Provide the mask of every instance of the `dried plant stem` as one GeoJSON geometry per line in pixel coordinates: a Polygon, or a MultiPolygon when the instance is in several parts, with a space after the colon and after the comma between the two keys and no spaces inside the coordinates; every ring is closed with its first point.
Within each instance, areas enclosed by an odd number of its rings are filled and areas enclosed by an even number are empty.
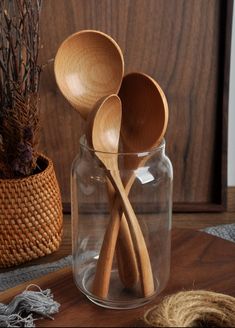
{"type": "Polygon", "coordinates": [[[38,126],[39,122],[38,103],[38,94],[41,68],[38,64],[39,42],[39,20],[41,4],[41,0],[1,0],[0,5],[0,178],[12,178],[30,175],[34,171],[36,163],[36,149],[38,141],[38,126]]]}

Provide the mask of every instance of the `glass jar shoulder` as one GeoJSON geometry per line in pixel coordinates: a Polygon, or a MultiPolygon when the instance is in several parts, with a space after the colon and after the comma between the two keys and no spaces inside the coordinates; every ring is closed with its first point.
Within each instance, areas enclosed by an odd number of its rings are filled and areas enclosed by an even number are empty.
{"type": "Polygon", "coordinates": [[[149,168],[147,169],[153,173],[153,174],[157,176],[161,175],[171,179],[173,178],[173,169],[172,164],[169,158],[165,153],[160,153],[162,154],[154,154],[150,157],[149,158],[144,165],[144,167],[149,168]]]}

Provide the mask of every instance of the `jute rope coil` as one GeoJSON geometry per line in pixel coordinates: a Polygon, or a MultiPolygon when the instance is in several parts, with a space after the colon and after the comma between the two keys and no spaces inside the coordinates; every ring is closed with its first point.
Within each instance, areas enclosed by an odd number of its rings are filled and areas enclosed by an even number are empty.
{"type": "Polygon", "coordinates": [[[61,241],[62,231],[62,207],[61,196],[52,161],[43,155],[39,155],[39,165],[45,169],[39,173],[26,178],[18,179],[0,179],[0,267],[7,267],[20,264],[49,254],[58,249],[61,241]]]}
{"type": "Polygon", "coordinates": [[[160,303],[147,311],[144,316],[144,321],[147,326],[156,327],[235,327],[235,298],[228,295],[202,290],[190,291],[180,292],[167,297],[160,303]]]}

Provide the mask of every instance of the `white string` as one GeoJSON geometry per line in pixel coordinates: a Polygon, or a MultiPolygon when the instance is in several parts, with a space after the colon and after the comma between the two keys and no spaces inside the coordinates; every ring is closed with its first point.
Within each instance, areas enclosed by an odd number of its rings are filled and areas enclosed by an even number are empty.
{"type": "Polygon", "coordinates": [[[20,294],[15,296],[11,302],[6,305],[0,302],[0,327],[34,327],[34,321],[33,314],[40,316],[52,319],[54,318],[50,315],[57,313],[59,310],[60,304],[54,300],[50,289],[42,290],[38,285],[31,284],[20,294]],[[38,291],[28,290],[33,287],[38,289],[38,291]]]}
{"type": "Polygon", "coordinates": [[[35,327],[34,320],[32,316],[32,314],[30,314],[26,317],[24,317],[24,318],[17,314],[13,314],[9,316],[1,316],[0,314],[0,327],[35,327]]]}

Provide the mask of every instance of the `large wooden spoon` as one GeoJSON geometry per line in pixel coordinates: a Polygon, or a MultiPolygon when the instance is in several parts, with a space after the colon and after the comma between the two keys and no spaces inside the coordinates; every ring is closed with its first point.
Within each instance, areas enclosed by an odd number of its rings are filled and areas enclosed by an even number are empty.
{"type": "Polygon", "coordinates": [[[86,119],[98,100],[105,96],[119,92],[124,70],[124,61],[122,51],[116,42],[108,35],[99,31],[93,30],[82,30],[68,37],[61,45],[58,50],[55,58],[54,69],[56,81],[63,95],[78,112],[86,119]]]}
{"type": "MultiPolygon", "coordinates": [[[[56,81],[60,90],[64,96],[70,103],[81,115],[86,120],[97,101],[110,94],[118,93],[122,81],[124,69],[124,61],[122,51],[116,42],[108,35],[99,31],[93,30],[82,30],[70,36],[62,43],[57,52],[55,59],[54,69],[56,81]]],[[[122,235],[125,239],[123,242],[130,258],[129,267],[135,282],[138,276],[138,272],[132,242],[130,235],[128,226],[123,217],[121,230],[125,230],[122,235]]],[[[112,190],[110,183],[109,184],[110,191],[112,190]]]]}
{"type": "MultiPolygon", "coordinates": [[[[151,296],[154,292],[154,284],[151,265],[148,252],[143,235],[134,212],[124,189],[121,178],[119,174],[117,155],[118,151],[121,122],[121,101],[117,95],[110,95],[96,108],[94,116],[88,125],[86,136],[88,140],[92,141],[93,148],[97,151],[96,154],[107,170],[107,173],[119,196],[127,219],[136,253],[139,272],[140,274],[142,290],[145,297],[151,296]]],[[[106,297],[108,292],[111,270],[115,247],[120,225],[120,217],[118,213],[118,209],[120,205],[118,200],[112,211],[110,220],[107,228],[97,264],[93,287],[93,293],[100,297],[106,297]]]]}
{"type": "MultiPolygon", "coordinates": [[[[132,152],[136,153],[150,151],[159,145],[166,131],[168,120],[168,104],[164,92],[156,81],[146,74],[140,73],[130,73],[124,77],[119,94],[121,99],[123,108],[121,132],[123,146],[122,151],[126,153],[132,152]]],[[[134,263],[133,255],[130,247],[127,242],[123,242],[123,240],[128,240],[128,229],[122,228],[119,232],[117,247],[117,257],[120,277],[125,287],[131,288],[138,282],[138,276],[133,267],[129,267],[128,263],[134,263]]],[[[134,170],[139,167],[144,165],[149,158],[148,156],[140,157],[136,155],[130,156],[124,156],[125,161],[124,164],[126,170],[130,169],[130,175],[123,181],[126,193],[128,195],[135,180],[134,170]]],[[[123,213],[121,223],[121,227],[126,224],[125,216],[123,213]]],[[[114,192],[112,197],[116,198],[114,192]]],[[[116,206],[114,201],[114,207],[116,206]]]]}

